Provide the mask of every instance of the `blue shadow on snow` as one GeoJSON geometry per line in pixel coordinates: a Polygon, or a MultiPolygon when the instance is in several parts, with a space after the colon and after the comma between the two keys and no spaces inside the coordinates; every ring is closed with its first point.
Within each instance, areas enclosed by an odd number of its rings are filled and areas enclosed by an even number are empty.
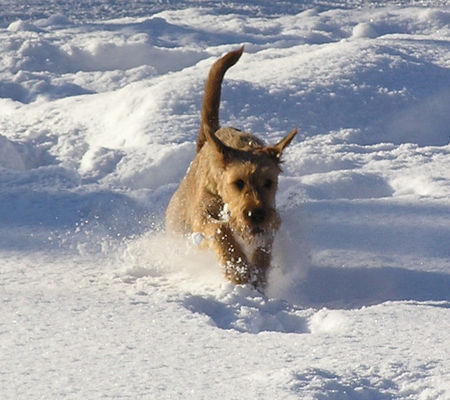
{"type": "Polygon", "coordinates": [[[386,267],[378,268],[350,268],[314,267],[309,270],[306,280],[296,288],[300,304],[315,307],[342,308],[357,308],[382,303],[388,301],[445,301],[450,302],[450,275],[442,273],[419,271],[397,268],[386,267]]]}

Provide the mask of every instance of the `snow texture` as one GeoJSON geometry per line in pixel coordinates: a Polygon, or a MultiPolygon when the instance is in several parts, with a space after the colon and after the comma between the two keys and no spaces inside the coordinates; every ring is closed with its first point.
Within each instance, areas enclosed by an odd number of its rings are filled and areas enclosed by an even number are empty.
{"type": "Polygon", "coordinates": [[[30,2],[0,1],[0,397],[4,399],[205,399],[408,400],[450,400],[450,86],[450,11],[447,1],[263,0],[216,2],[207,0],[157,1],[94,0],[90,2],[42,0],[30,2]],[[277,200],[283,223],[274,245],[274,264],[265,295],[247,286],[235,286],[226,281],[213,253],[198,251],[201,234],[187,240],[168,236],[163,229],[164,209],[194,156],[204,81],[212,62],[226,51],[245,45],[245,53],[223,82],[221,122],[256,134],[273,144],[296,126],[301,132],[285,153],[277,200]]]}

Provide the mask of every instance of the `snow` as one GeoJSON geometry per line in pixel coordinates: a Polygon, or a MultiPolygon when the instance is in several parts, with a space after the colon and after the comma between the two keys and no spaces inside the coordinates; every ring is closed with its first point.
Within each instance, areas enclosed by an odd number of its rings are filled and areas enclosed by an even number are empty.
{"type": "Polygon", "coordinates": [[[0,7],[0,267],[0,391],[2,399],[109,398],[207,399],[219,396],[228,399],[395,399],[450,400],[450,156],[450,89],[450,10],[446,1],[289,1],[212,2],[206,1],[155,2],[44,0],[27,3],[5,0],[0,7]],[[274,244],[274,264],[266,294],[225,281],[214,254],[197,250],[201,237],[178,239],[164,233],[164,209],[194,156],[204,81],[211,63],[221,54],[245,44],[245,53],[224,79],[221,121],[256,134],[273,144],[296,126],[300,133],[285,153],[277,200],[283,224],[274,244]]]}

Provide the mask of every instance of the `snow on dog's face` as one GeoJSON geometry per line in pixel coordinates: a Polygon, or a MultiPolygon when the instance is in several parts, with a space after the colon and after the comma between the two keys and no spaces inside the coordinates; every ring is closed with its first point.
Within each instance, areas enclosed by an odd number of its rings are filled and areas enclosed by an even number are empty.
{"type": "Polygon", "coordinates": [[[230,217],[229,223],[232,228],[236,232],[244,239],[250,242],[257,235],[270,235],[277,230],[280,222],[279,217],[275,209],[275,197],[278,184],[278,175],[280,171],[277,165],[269,159],[259,157],[258,162],[249,160],[234,160],[227,163],[224,170],[224,174],[220,192],[222,199],[228,206],[230,217]]]}
{"type": "Polygon", "coordinates": [[[216,135],[207,134],[209,143],[215,148],[216,155],[221,161],[223,175],[218,190],[223,203],[227,204],[229,212],[229,222],[234,232],[238,233],[247,243],[251,243],[263,236],[272,236],[279,226],[280,220],[275,208],[275,199],[278,183],[278,176],[281,171],[280,164],[281,153],[296,134],[296,130],[292,131],[286,138],[274,146],[264,146],[260,140],[252,135],[230,128],[226,128],[218,131],[216,135]]]}

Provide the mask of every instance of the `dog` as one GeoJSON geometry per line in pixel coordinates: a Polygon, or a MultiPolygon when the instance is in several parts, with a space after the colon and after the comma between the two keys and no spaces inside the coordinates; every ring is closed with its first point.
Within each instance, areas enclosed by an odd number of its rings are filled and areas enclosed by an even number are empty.
{"type": "Polygon", "coordinates": [[[225,72],[240,59],[244,47],[226,54],[214,63],[210,70],[206,84],[202,108],[201,124],[197,141],[197,153],[186,174],[170,201],[166,213],[166,230],[170,232],[200,237],[199,245],[203,248],[211,248],[215,251],[228,279],[235,284],[251,283],[257,288],[264,288],[267,282],[267,272],[270,266],[272,247],[275,234],[280,225],[280,218],[275,207],[275,198],[281,166],[281,157],[283,151],[297,134],[297,129],[293,130],[277,144],[267,146],[257,137],[234,128],[219,126],[219,109],[222,83],[225,72]]]}

